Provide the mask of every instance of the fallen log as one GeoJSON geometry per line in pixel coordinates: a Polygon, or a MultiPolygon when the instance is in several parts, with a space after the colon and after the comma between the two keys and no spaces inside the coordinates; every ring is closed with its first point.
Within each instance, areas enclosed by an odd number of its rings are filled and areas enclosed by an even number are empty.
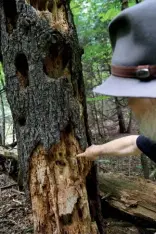
{"type": "Polygon", "coordinates": [[[0,147],[0,171],[2,168],[3,172],[4,172],[8,173],[15,181],[19,180],[18,177],[19,172],[18,159],[17,149],[8,149],[4,146],[5,147],[1,146],[0,147]]]}
{"type": "Polygon", "coordinates": [[[142,178],[134,177],[128,177],[124,175],[119,174],[107,173],[100,173],[99,178],[99,183],[100,195],[105,201],[109,203],[110,206],[115,208],[125,213],[126,214],[151,222],[156,222],[156,183],[142,178]]]}
{"type": "Polygon", "coordinates": [[[17,149],[7,149],[6,147],[0,146],[0,152],[1,158],[4,157],[2,158],[9,159],[13,159],[17,161],[18,161],[18,158],[17,149]]]}

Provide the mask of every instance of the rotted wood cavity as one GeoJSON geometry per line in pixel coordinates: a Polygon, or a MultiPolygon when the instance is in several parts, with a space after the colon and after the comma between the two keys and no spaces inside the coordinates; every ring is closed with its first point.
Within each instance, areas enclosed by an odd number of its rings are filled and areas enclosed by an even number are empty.
{"type": "Polygon", "coordinates": [[[97,233],[97,228],[95,223],[90,224],[91,221],[88,215],[89,209],[87,199],[87,195],[85,187],[85,176],[88,172],[91,164],[87,161],[88,165],[86,172],[86,166],[83,159],[78,162],[74,156],[79,149],[79,145],[72,133],[63,133],[60,142],[52,147],[49,151],[46,151],[42,145],[37,146],[32,154],[30,162],[30,179],[29,183],[32,202],[32,207],[35,220],[35,233],[41,234],[54,233],[58,230],[58,233],[78,234],[97,233]]]}

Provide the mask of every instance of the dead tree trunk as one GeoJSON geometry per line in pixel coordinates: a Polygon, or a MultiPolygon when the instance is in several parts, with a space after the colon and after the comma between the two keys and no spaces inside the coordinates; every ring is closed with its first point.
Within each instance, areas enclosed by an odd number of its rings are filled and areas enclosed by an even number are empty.
{"type": "Polygon", "coordinates": [[[88,132],[84,86],[82,75],[81,58],[82,51],[79,45],[69,5],[69,1],[49,0],[31,0],[26,2],[23,0],[4,0],[1,10],[1,46],[6,83],[7,96],[12,112],[16,133],[18,148],[18,152],[24,185],[30,193],[34,218],[34,227],[35,233],[42,234],[62,233],[75,234],[93,234],[98,232],[103,233],[103,226],[101,222],[100,204],[97,195],[96,168],[83,159],[77,160],[75,155],[85,149],[88,143],[90,144],[88,132]],[[86,176],[90,170],[90,173],[87,179],[87,190],[86,187],[86,176]]]}

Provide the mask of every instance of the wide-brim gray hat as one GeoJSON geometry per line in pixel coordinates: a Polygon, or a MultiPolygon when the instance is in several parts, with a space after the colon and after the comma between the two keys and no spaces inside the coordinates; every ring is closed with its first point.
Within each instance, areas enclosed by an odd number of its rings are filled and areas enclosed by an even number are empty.
{"type": "Polygon", "coordinates": [[[100,85],[92,90],[97,93],[113,96],[134,97],[145,97],[156,98],[156,24],[155,26],[156,18],[156,0],[147,0],[138,4],[123,11],[110,23],[109,27],[109,31],[110,39],[113,51],[111,71],[111,76],[107,79],[100,85]]]}

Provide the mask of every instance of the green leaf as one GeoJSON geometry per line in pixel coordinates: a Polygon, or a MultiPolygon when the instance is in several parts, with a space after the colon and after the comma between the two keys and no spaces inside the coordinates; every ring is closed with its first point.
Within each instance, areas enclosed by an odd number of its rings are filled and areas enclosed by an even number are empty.
{"type": "Polygon", "coordinates": [[[101,21],[104,22],[110,20],[111,20],[117,15],[120,13],[120,10],[116,8],[112,8],[110,9],[105,13],[100,13],[99,16],[101,21]]]}
{"type": "Polygon", "coordinates": [[[87,102],[99,101],[104,100],[109,98],[111,97],[107,96],[101,95],[102,96],[91,97],[93,98],[89,97],[87,98],[87,102]]]}

